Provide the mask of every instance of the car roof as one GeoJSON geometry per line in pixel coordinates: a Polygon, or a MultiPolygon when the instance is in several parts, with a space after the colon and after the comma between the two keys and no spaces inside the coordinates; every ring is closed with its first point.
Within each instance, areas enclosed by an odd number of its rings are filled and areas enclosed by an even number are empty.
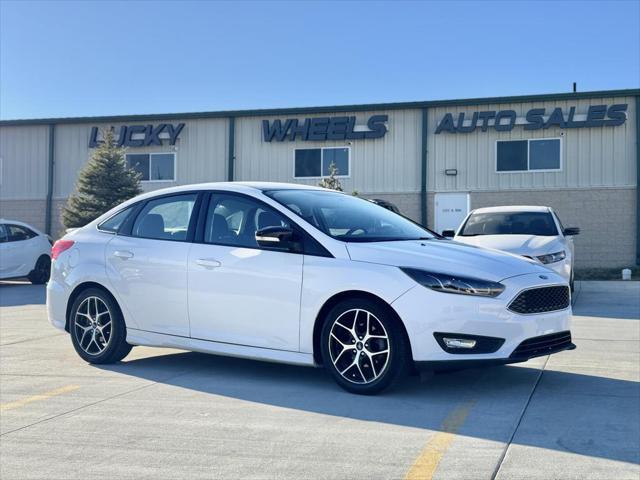
{"type": "MultiPolygon", "coordinates": [[[[195,191],[210,190],[221,190],[241,193],[254,194],[258,191],[273,190],[285,190],[283,189],[298,190],[323,191],[335,192],[335,191],[319,187],[301,184],[270,182],[209,182],[207,183],[189,184],[170,187],[151,191],[143,193],[124,202],[115,208],[126,207],[134,203],[159,196],[184,193],[195,191]]],[[[96,219],[102,221],[106,215],[102,215],[96,219]]],[[[111,213],[113,209],[108,212],[106,213],[111,213]]]]}
{"type": "Polygon", "coordinates": [[[270,182],[208,182],[206,183],[190,184],[177,186],[151,191],[141,195],[137,198],[151,197],[160,194],[164,194],[178,192],[182,192],[202,190],[223,190],[241,192],[249,192],[257,190],[265,191],[266,190],[278,190],[289,189],[326,191],[326,189],[319,187],[301,184],[270,182]]]}
{"type": "Polygon", "coordinates": [[[514,206],[507,206],[489,207],[474,209],[472,213],[503,213],[507,212],[511,213],[518,212],[547,212],[551,211],[550,207],[544,206],[535,206],[518,205],[514,206]]]}

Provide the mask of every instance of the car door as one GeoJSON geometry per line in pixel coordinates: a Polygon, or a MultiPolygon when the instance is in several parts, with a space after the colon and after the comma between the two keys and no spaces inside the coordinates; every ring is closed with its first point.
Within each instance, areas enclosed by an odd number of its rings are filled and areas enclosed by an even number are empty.
{"type": "Polygon", "coordinates": [[[187,262],[195,224],[198,193],[187,193],[153,198],[145,203],[132,218],[125,221],[123,226],[108,244],[105,250],[107,273],[121,301],[137,328],[151,332],[189,337],[187,294],[187,262]]]}
{"type": "Polygon", "coordinates": [[[3,277],[11,277],[26,276],[34,267],[37,260],[38,247],[37,242],[37,234],[31,230],[20,225],[12,224],[9,223],[4,226],[6,231],[7,241],[3,242],[2,257],[2,270],[1,272],[3,277]]]}
{"type": "Polygon", "coordinates": [[[189,313],[192,338],[280,350],[299,351],[299,323],[303,260],[302,254],[259,247],[255,239],[256,230],[270,226],[288,226],[288,221],[284,216],[254,198],[228,193],[212,193],[202,213],[198,235],[189,255],[189,313]]]}
{"type": "Polygon", "coordinates": [[[0,224],[0,278],[6,278],[10,277],[10,273],[15,267],[15,258],[10,254],[13,247],[9,244],[7,232],[6,228],[4,224],[0,224]]]}

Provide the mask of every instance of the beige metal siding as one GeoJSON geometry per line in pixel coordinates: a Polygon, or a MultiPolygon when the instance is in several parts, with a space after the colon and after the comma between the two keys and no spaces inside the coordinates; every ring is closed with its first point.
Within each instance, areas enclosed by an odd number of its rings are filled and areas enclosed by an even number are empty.
{"type": "Polygon", "coordinates": [[[350,176],[340,180],[346,192],[356,190],[360,192],[375,193],[416,192],[420,187],[421,112],[417,110],[399,110],[397,111],[380,111],[272,117],[245,117],[236,119],[235,172],[235,179],[245,181],[265,181],[292,182],[315,185],[320,179],[294,179],[294,149],[299,148],[332,147],[351,147],[350,176]],[[388,114],[389,118],[387,123],[388,131],[385,137],[378,139],[316,142],[304,141],[265,142],[262,137],[262,120],[297,118],[301,121],[311,117],[342,116],[357,116],[357,125],[365,125],[370,115],[388,114]]]}
{"type": "Polygon", "coordinates": [[[429,162],[428,185],[429,191],[457,191],[612,187],[636,186],[636,140],[635,136],[636,114],[634,97],[609,98],[510,104],[434,108],[429,111],[429,127],[428,142],[429,162]],[[496,132],[491,126],[487,132],[482,132],[478,127],[474,133],[434,133],[438,123],[446,113],[452,113],[457,122],[457,114],[464,111],[467,119],[476,111],[501,110],[513,109],[519,117],[524,117],[531,108],[545,108],[547,115],[556,107],[561,107],[565,113],[572,106],[577,106],[576,114],[584,114],[590,105],[615,104],[628,103],[627,120],[622,126],[568,129],[551,128],[546,130],[527,131],[517,124],[511,132],[496,132]],[[495,154],[496,140],[514,140],[528,138],[562,138],[562,170],[558,172],[497,173],[495,154]],[[458,176],[445,176],[444,171],[448,168],[457,168],[458,176]]]}
{"type": "MultiPolygon", "coordinates": [[[[143,190],[148,191],[175,185],[226,180],[228,133],[228,119],[220,119],[201,119],[184,121],[185,126],[174,146],[168,145],[168,140],[163,140],[163,145],[127,149],[127,153],[176,153],[176,182],[142,182],[143,190]]],[[[55,146],[56,172],[54,179],[54,198],[67,198],[74,190],[78,173],[85,165],[92,153],[88,146],[92,127],[109,128],[111,124],[76,124],[72,125],[57,125],[55,146]]],[[[175,124],[181,123],[180,119],[163,122],[175,124]]],[[[126,125],[144,125],[144,123],[127,123],[126,125]]],[[[121,124],[114,124],[117,133],[121,124]]],[[[155,126],[163,121],[153,121],[155,126]]]]}
{"type": "Polygon", "coordinates": [[[0,199],[4,200],[23,199],[45,199],[47,192],[47,181],[49,146],[49,126],[0,126],[0,155],[1,161],[0,170],[0,199]]]}

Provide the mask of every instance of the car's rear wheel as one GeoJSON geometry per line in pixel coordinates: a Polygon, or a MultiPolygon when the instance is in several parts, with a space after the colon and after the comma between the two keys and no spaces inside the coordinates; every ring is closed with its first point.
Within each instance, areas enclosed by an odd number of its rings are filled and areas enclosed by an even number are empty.
{"type": "Polygon", "coordinates": [[[130,351],[132,346],[126,343],[126,327],[120,310],[114,299],[102,289],[91,288],[84,291],[76,298],[71,309],[69,324],[69,328],[73,345],[79,356],[89,363],[100,364],[114,363],[123,359],[130,351]]]}
{"type": "Polygon", "coordinates": [[[43,255],[38,258],[33,270],[29,273],[28,277],[29,281],[33,284],[42,284],[46,283],[49,279],[50,275],[51,263],[50,257],[46,255],[43,255]]]}
{"type": "Polygon", "coordinates": [[[406,373],[410,358],[410,350],[406,336],[398,321],[388,307],[367,299],[355,299],[339,302],[327,315],[321,333],[321,344],[323,363],[337,383],[346,390],[358,394],[372,394],[377,393],[393,385],[406,373]]]}

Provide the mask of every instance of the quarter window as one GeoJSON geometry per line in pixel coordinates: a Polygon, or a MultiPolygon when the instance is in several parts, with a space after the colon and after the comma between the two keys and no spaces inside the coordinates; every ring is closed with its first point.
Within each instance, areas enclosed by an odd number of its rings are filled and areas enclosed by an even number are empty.
{"type": "Polygon", "coordinates": [[[561,141],[558,137],[554,139],[539,139],[498,141],[496,148],[496,170],[499,172],[513,172],[549,170],[558,172],[561,168],[561,141]]]}
{"type": "Polygon", "coordinates": [[[175,153],[151,153],[137,154],[126,154],[127,166],[141,173],[141,181],[175,181],[175,153]]]}
{"type": "Polygon", "coordinates": [[[165,240],[186,241],[190,222],[197,196],[196,194],[190,194],[188,195],[180,195],[161,198],[149,201],[145,206],[137,217],[132,230],[132,235],[136,237],[165,240]]]}
{"type": "Polygon", "coordinates": [[[128,216],[132,209],[132,207],[128,207],[112,216],[110,218],[98,225],[98,229],[102,231],[116,233],[122,225],[128,216]]]}
{"type": "Polygon", "coordinates": [[[296,149],[294,159],[294,178],[317,177],[322,177],[330,175],[330,166],[333,162],[338,170],[338,176],[345,177],[350,176],[350,150],[347,146],[339,148],[331,147],[330,148],[296,149]]]}

